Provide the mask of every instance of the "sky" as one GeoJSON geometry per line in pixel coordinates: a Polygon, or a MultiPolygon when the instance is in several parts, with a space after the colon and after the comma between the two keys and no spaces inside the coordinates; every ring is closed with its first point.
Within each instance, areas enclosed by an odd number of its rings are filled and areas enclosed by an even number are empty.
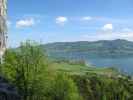
{"type": "Polygon", "coordinates": [[[60,42],[81,41],[90,41],[105,40],[124,39],[128,40],[133,41],[133,0],[8,0],[8,14],[7,18],[8,34],[8,46],[10,47],[14,47],[18,46],[21,42],[28,40],[34,40],[37,42],[43,43],[60,42]]]}

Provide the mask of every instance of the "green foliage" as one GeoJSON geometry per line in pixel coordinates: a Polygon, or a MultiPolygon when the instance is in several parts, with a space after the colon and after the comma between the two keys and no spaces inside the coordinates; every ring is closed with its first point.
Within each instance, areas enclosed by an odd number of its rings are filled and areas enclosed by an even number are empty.
{"type": "Polygon", "coordinates": [[[48,71],[46,70],[47,62],[46,56],[42,50],[42,49],[38,48],[40,47],[34,44],[34,46],[32,43],[26,42],[27,43],[23,43],[17,50],[8,50],[6,53],[5,57],[5,61],[3,69],[4,72],[7,77],[8,78],[16,85],[19,91],[22,96],[23,99],[27,100],[27,98],[31,98],[34,95],[43,95],[41,89],[45,88],[44,87],[42,83],[45,82],[41,80],[44,80],[48,75],[48,71]]]}
{"type": "Polygon", "coordinates": [[[49,66],[49,62],[46,55],[43,50],[38,44],[32,43],[28,41],[28,42],[21,44],[21,45],[18,49],[14,50],[8,50],[6,53],[5,57],[5,61],[2,68],[3,73],[17,88],[19,92],[22,97],[22,100],[79,100],[76,98],[80,98],[77,96],[79,95],[76,86],[72,80],[63,74],[59,75],[53,72],[48,66],[49,66]]]}
{"type": "Polygon", "coordinates": [[[114,77],[116,78],[104,76],[100,76],[96,74],[90,74],[86,76],[73,76],[74,79],[77,84],[80,91],[80,95],[81,93],[83,98],[84,96],[84,100],[132,100],[133,98],[133,81],[132,81],[126,77],[124,78],[125,77],[120,78],[114,77]]]}
{"type": "Polygon", "coordinates": [[[53,81],[51,91],[48,92],[49,95],[46,96],[48,96],[48,100],[82,100],[81,97],[82,96],[79,96],[78,90],[75,84],[71,78],[67,75],[62,73],[60,73],[56,75],[54,80],[53,81]]]}

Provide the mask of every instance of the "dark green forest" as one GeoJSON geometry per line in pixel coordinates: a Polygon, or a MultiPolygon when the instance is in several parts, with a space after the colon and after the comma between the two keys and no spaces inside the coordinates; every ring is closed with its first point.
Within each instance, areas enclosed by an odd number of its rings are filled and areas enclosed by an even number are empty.
{"type": "Polygon", "coordinates": [[[63,60],[57,61],[51,60],[48,56],[47,52],[44,53],[44,48],[37,43],[31,42],[24,42],[26,43],[22,43],[20,47],[16,49],[8,49],[5,54],[5,58],[0,70],[2,75],[3,76],[10,81],[10,83],[14,85],[20,96],[22,100],[133,100],[133,81],[131,76],[125,75],[113,68],[97,68],[90,66],[92,65],[86,66],[86,64],[82,61],[71,61],[63,60]]]}

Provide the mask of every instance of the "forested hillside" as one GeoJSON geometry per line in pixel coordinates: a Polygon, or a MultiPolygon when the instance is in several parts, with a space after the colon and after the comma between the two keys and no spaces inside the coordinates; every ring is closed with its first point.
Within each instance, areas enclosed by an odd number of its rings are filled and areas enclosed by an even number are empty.
{"type": "Polygon", "coordinates": [[[133,42],[125,40],[117,39],[119,40],[112,40],[110,41],[104,40],[93,42],[84,41],[76,42],[62,42],[52,43],[44,45],[42,45],[47,51],[50,56],[56,57],[60,56],[58,57],[67,57],[71,55],[71,56],[75,55],[79,56],[77,55],[83,55],[95,57],[118,57],[133,56],[133,42]]]}

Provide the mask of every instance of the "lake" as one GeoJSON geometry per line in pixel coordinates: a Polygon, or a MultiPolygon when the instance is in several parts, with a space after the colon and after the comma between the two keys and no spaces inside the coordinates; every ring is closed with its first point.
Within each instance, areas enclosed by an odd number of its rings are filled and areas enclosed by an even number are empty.
{"type": "Polygon", "coordinates": [[[121,71],[126,73],[131,74],[133,75],[133,57],[131,58],[132,57],[128,58],[105,58],[101,57],[103,58],[97,57],[99,58],[91,58],[85,59],[87,62],[92,64],[93,65],[97,67],[113,67],[117,68],[121,71]]]}

